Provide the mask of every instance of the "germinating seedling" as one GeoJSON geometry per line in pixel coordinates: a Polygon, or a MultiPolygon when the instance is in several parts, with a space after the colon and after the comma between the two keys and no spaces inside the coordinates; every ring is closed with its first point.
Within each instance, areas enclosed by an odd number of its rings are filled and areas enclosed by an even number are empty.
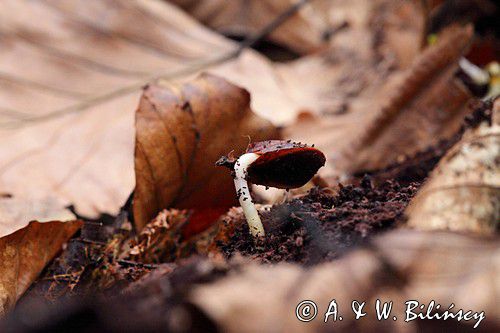
{"type": "Polygon", "coordinates": [[[249,183],[285,189],[301,187],[307,183],[325,163],[326,159],[323,153],[317,149],[300,143],[296,143],[289,141],[271,140],[251,144],[247,149],[246,153],[237,158],[225,156],[218,160],[216,165],[229,167],[233,172],[234,182],[238,199],[243,211],[253,237],[257,238],[265,235],[264,228],[257,210],[251,197],[249,183]]]}
{"type": "Polygon", "coordinates": [[[246,179],[247,175],[247,167],[260,157],[255,153],[246,153],[239,157],[234,166],[234,183],[240,205],[242,208],[246,219],[249,226],[250,232],[254,237],[264,236],[265,232],[257,210],[253,202],[250,194],[249,185],[246,179]]]}

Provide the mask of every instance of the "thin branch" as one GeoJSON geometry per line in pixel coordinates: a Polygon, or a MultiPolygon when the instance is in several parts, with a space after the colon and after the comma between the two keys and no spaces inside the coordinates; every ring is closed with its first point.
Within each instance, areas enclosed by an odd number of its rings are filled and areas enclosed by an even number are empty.
{"type": "Polygon", "coordinates": [[[117,263],[122,266],[127,267],[137,267],[141,268],[154,269],[158,268],[158,265],[156,264],[149,264],[143,263],[127,260],[117,260],[117,263]]]}
{"type": "Polygon", "coordinates": [[[215,66],[236,58],[247,48],[251,47],[263,39],[289,19],[293,15],[304,5],[311,0],[299,0],[297,3],[291,6],[279,15],[267,25],[258,33],[246,39],[237,46],[235,50],[223,54],[210,59],[205,59],[186,67],[176,71],[171,71],[149,76],[140,81],[103,94],[91,97],[80,102],[60,109],[37,116],[9,121],[0,123],[1,128],[8,129],[14,129],[27,126],[31,124],[43,122],[67,115],[85,111],[92,107],[132,93],[140,89],[149,82],[156,81],[160,79],[169,80],[194,73],[209,67],[215,66]]]}

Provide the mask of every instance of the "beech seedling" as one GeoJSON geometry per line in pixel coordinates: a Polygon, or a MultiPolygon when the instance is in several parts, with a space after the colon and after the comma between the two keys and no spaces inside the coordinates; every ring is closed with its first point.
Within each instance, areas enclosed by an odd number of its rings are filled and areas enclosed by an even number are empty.
{"type": "Polygon", "coordinates": [[[250,229],[250,233],[256,238],[264,236],[265,232],[257,210],[250,195],[249,183],[284,189],[298,188],[306,184],[325,163],[326,159],[323,153],[319,150],[301,143],[278,140],[251,143],[244,154],[236,158],[231,155],[221,157],[215,164],[219,166],[225,166],[231,169],[238,199],[250,229]]]}

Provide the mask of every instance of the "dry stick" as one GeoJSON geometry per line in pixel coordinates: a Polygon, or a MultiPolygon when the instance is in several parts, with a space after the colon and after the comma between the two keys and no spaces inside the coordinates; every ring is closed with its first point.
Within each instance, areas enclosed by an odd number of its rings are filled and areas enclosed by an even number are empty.
{"type": "Polygon", "coordinates": [[[133,261],[127,260],[117,260],[117,263],[122,266],[131,267],[141,267],[149,269],[154,269],[158,268],[158,265],[156,264],[147,264],[133,261]]]}
{"type": "Polygon", "coordinates": [[[161,79],[171,79],[196,72],[205,68],[217,65],[238,57],[245,49],[251,47],[263,39],[276,29],[281,25],[307,3],[312,0],[300,0],[285,10],[259,32],[255,35],[248,38],[241,42],[235,50],[211,59],[204,60],[177,71],[164,73],[150,76],[141,81],[109,92],[104,94],[89,98],[79,103],[50,112],[36,117],[26,118],[0,123],[0,128],[11,129],[28,126],[30,124],[48,121],[63,116],[88,110],[91,107],[134,92],[140,89],[149,82],[161,79]]]}

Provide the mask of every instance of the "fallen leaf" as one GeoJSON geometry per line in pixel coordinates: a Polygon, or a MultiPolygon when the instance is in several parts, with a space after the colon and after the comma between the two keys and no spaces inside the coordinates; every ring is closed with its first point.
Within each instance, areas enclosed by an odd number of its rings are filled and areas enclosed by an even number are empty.
{"type": "Polygon", "coordinates": [[[183,85],[151,85],[145,89],[136,114],[136,140],[135,163],[136,185],[133,204],[134,219],[136,226],[140,229],[156,216],[160,210],[171,207],[180,208],[193,208],[230,207],[236,203],[233,180],[227,170],[215,167],[215,162],[222,156],[233,150],[237,153],[243,152],[250,141],[258,141],[279,137],[278,131],[270,122],[255,115],[250,108],[250,97],[247,91],[231,84],[221,78],[210,75],[204,75],[183,85]]]}
{"type": "Polygon", "coordinates": [[[313,118],[286,129],[284,136],[291,137],[296,140],[314,143],[318,148],[327,153],[329,159],[326,166],[320,173],[325,179],[332,179],[347,174],[368,170],[381,169],[388,165],[399,161],[406,156],[410,156],[454,135],[460,128],[463,118],[469,111],[467,103],[473,98],[465,87],[454,75],[457,69],[457,62],[464,52],[472,35],[472,27],[453,27],[443,32],[438,39],[438,43],[425,49],[407,70],[391,76],[387,82],[374,87],[355,101],[350,112],[341,117],[333,118],[313,118]]]}
{"type": "Polygon", "coordinates": [[[0,237],[0,316],[13,307],[16,301],[27,289],[36,278],[45,266],[61,249],[62,244],[66,242],[82,225],[82,221],[73,221],[69,222],[33,222],[19,230],[6,236],[0,237]]]}
{"type": "MultiPolygon", "coordinates": [[[[424,36],[423,31],[423,9],[418,1],[409,1],[403,2],[383,0],[366,1],[362,0],[317,0],[311,1],[289,0],[237,0],[233,1],[213,0],[203,0],[194,2],[189,0],[169,0],[178,5],[206,25],[224,34],[235,36],[255,35],[275,18],[297,5],[301,6],[297,12],[284,23],[269,34],[267,38],[275,43],[282,45],[300,54],[307,54],[329,47],[331,43],[338,45],[334,40],[338,33],[347,28],[355,30],[360,28],[364,30],[363,38],[372,39],[372,46],[383,56],[395,56],[403,67],[418,53],[424,36]]],[[[370,47],[368,44],[360,46],[350,42],[352,48],[370,47]]]]}
{"type": "MultiPolygon", "coordinates": [[[[377,91],[383,82],[403,69],[407,68],[420,52],[422,35],[424,30],[424,16],[419,5],[412,1],[362,1],[326,1],[324,11],[329,13],[329,22],[332,27],[347,26],[332,35],[328,48],[309,56],[305,56],[294,61],[275,65],[282,88],[299,112],[320,115],[318,123],[328,119],[343,127],[346,120],[357,123],[368,115],[356,112],[359,99],[372,99],[374,90],[377,91]],[[405,36],[406,42],[401,45],[392,40],[392,35],[405,36]],[[409,43],[413,47],[401,47],[409,43]]],[[[370,115],[374,110],[365,107],[362,111],[370,115]]]]}
{"type": "MultiPolygon", "coordinates": [[[[236,0],[232,1],[214,0],[191,1],[187,0],[170,0],[187,11],[204,24],[226,35],[239,36],[255,35],[275,18],[301,2],[296,0],[236,0]]],[[[320,1],[308,1],[293,16],[269,35],[269,39],[279,44],[286,46],[299,53],[309,53],[316,50],[327,42],[328,26],[328,21],[320,1]]]]}
{"type": "Polygon", "coordinates": [[[366,169],[370,170],[383,168],[389,163],[393,163],[406,154],[410,156],[418,152],[436,144],[441,140],[448,139],[458,132],[465,116],[470,111],[466,104],[472,100],[472,96],[465,86],[455,75],[460,57],[465,53],[473,34],[472,26],[449,29],[440,35],[438,45],[431,47],[418,57],[415,62],[402,77],[400,83],[382,106],[380,112],[364,130],[349,149],[354,161],[349,161],[353,168],[360,170],[366,169]]]}
{"type": "MultiPolygon", "coordinates": [[[[80,214],[95,218],[101,212],[116,214],[133,188],[134,110],[140,95],[140,88],[149,80],[164,73],[169,77],[178,78],[192,74],[235,52],[237,45],[205,29],[175,7],[156,1],[125,2],[121,1],[46,1],[40,2],[9,0],[0,4],[0,84],[2,88],[0,92],[0,156],[0,187],[17,196],[30,196],[43,201],[49,193],[66,205],[73,203],[80,214]],[[124,88],[129,92],[110,97],[109,92],[124,88]]],[[[238,73],[240,67],[259,68],[262,72],[254,71],[263,88],[280,92],[278,87],[269,76],[272,67],[265,59],[251,51],[244,51],[239,60],[228,61],[223,70],[238,73]]],[[[266,105],[263,95],[261,104],[266,105]]]]}
{"type": "Polygon", "coordinates": [[[413,228],[425,230],[437,230],[468,231],[488,235],[497,233],[500,229],[500,159],[500,99],[497,99],[492,109],[494,122],[490,124],[484,122],[478,127],[466,133],[460,141],[451,148],[441,160],[427,182],[420,190],[407,209],[409,217],[408,225],[413,228]]]}
{"type": "Polygon", "coordinates": [[[355,251],[339,260],[308,268],[284,263],[271,266],[247,263],[223,278],[198,286],[192,290],[189,299],[211,317],[223,331],[230,332],[282,331],[318,332],[335,324],[335,329],[352,331],[425,330],[430,330],[438,325],[453,327],[469,328],[477,321],[461,322],[412,321],[405,322],[405,302],[412,299],[427,305],[432,300],[441,305],[441,309],[447,309],[450,304],[454,304],[453,312],[463,309],[480,312],[485,310],[485,319],[479,324],[479,328],[486,331],[499,325],[500,314],[496,301],[500,296],[498,272],[500,268],[499,244],[498,239],[487,239],[442,232],[430,233],[405,230],[397,230],[374,239],[372,246],[355,251]],[[296,306],[303,300],[313,301],[317,306],[317,318],[305,324],[296,318],[296,306]],[[386,302],[393,301],[391,316],[396,316],[398,320],[377,320],[375,312],[376,299],[386,302]],[[337,303],[339,314],[344,320],[332,322],[332,316],[328,317],[329,322],[325,323],[325,314],[333,298],[337,303]],[[362,309],[368,314],[360,320],[355,320],[350,304],[355,300],[367,303],[362,309]]]}
{"type": "Polygon", "coordinates": [[[65,221],[74,220],[76,216],[67,209],[63,207],[55,198],[48,197],[43,200],[37,200],[26,198],[21,198],[9,196],[0,197],[0,238],[8,235],[27,226],[29,222],[34,221],[42,222],[53,221],[65,221]]]}
{"type": "MultiPolygon", "coordinates": [[[[400,50],[395,48],[383,31],[372,27],[373,19],[406,36],[410,45],[418,45],[423,31],[423,17],[418,5],[412,2],[387,1],[387,7],[373,6],[370,2],[358,1],[354,7],[343,1],[329,12],[329,22],[333,27],[348,26],[333,35],[327,50],[287,64],[275,65],[252,50],[245,50],[236,58],[238,48],[236,44],[206,29],[170,3],[150,0],[133,1],[74,1],[48,0],[44,1],[6,0],[0,6],[0,127],[0,156],[0,187],[9,189],[12,194],[44,200],[49,193],[66,205],[73,204],[80,215],[94,217],[103,212],[116,214],[134,187],[133,164],[133,115],[141,86],[162,77],[169,80],[183,79],[209,67],[211,72],[222,76],[248,89],[252,94],[252,106],[256,113],[279,125],[290,124],[299,112],[307,111],[316,114],[332,114],[350,108],[353,101],[414,57],[413,51],[407,54],[408,59],[399,59],[400,50]],[[392,11],[412,13],[393,16],[392,11]]],[[[344,116],[333,117],[340,127],[344,121],[344,116]]],[[[355,114],[354,121],[365,114],[355,114]]]]}
{"type": "Polygon", "coordinates": [[[26,290],[46,265],[61,249],[61,245],[69,239],[80,227],[80,222],[51,222],[55,221],[70,221],[75,220],[75,216],[56,199],[49,197],[39,201],[26,198],[20,198],[7,195],[0,197],[0,315],[6,312],[26,290]]]}

